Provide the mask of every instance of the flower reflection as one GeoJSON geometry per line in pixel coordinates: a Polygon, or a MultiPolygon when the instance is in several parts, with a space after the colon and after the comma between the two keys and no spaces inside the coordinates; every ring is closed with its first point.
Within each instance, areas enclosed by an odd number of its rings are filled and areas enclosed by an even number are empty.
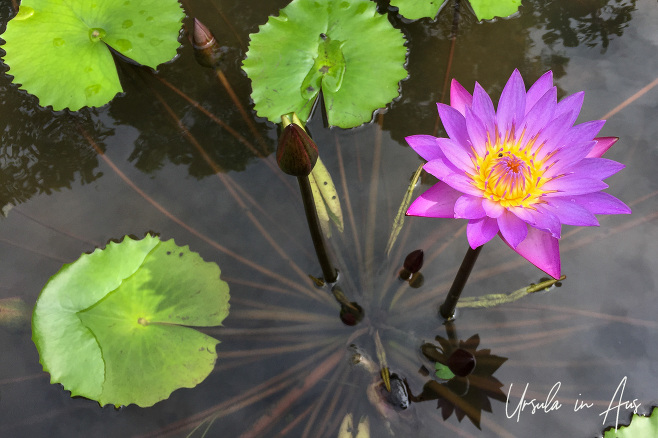
{"type": "Polygon", "coordinates": [[[492,412],[491,398],[505,403],[506,398],[501,389],[503,384],[493,377],[494,372],[508,359],[491,354],[489,349],[477,349],[480,342],[479,335],[475,334],[465,341],[458,340],[450,335],[454,333],[454,326],[448,322],[449,340],[437,335],[438,346],[431,343],[426,343],[421,347],[424,356],[437,364],[437,370],[443,366],[448,367],[453,377],[442,383],[434,379],[428,380],[423,387],[421,394],[415,396],[409,391],[409,399],[414,402],[437,400],[437,409],[441,410],[443,420],[447,419],[454,413],[460,422],[466,415],[476,427],[480,428],[481,411],[492,412]]]}

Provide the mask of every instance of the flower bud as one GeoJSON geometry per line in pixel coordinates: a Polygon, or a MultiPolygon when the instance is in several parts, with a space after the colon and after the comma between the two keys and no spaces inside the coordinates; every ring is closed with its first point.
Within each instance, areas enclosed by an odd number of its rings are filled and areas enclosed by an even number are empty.
{"type": "Polygon", "coordinates": [[[314,167],[318,157],[318,152],[317,147],[313,141],[308,135],[303,128],[293,123],[291,123],[284,128],[280,137],[277,150],[277,163],[283,172],[295,176],[308,176],[314,167]]]}
{"type": "Polygon", "coordinates": [[[403,267],[412,274],[416,273],[422,268],[424,256],[424,252],[421,248],[410,253],[405,259],[403,267]]]}
{"type": "Polygon", "coordinates": [[[195,58],[199,64],[205,67],[218,68],[223,57],[227,50],[227,48],[219,45],[211,31],[202,23],[197,19],[195,17],[192,35],[192,42],[195,58]]]}

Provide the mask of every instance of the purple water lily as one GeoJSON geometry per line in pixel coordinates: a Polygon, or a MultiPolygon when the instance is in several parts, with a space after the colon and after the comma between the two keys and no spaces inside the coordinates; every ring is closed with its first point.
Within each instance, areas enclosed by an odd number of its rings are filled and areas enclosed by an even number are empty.
{"type": "Polygon", "coordinates": [[[550,70],[537,80],[527,92],[521,74],[515,70],[504,88],[496,112],[489,96],[476,81],[473,96],[454,79],[451,84],[450,105],[437,104],[439,114],[449,138],[438,138],[427,135],[414,135],[406,138],[409,145],[427,162],[423,169],[441,180],[416,199],[406,213],[411,216],[468,218],[467,237],[471,248],[476,248],[491,240],[497,233],[515,251],[554,278],[560,278],[559,240],[562,225],[599,226],[595,214],[628,214],[632,211],[619,199],[600,191],[608,187],[602,180],[618,172],[624,165],[601,157],[618,139],[613,137],[595,137],[606,121],[598,120],[574,125],[583,103],[584,93],[580,91],[557,102],[557,92],[550,70]]]}

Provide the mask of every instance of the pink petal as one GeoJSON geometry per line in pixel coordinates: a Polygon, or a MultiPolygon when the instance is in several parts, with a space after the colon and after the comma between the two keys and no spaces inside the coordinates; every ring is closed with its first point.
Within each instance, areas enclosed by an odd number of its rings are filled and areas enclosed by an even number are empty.
{"type": "Polygon", "coordinates": [[[630,214],[631,210],[628,206],[614,196],[604,192],[598,192],[594,193],[583,195],[573,197],[576,202],[594,214],[630,214]]]}
{"type": "MultiPolygon", "coordinates": [[[[466,108],[466,117],[465,117],[468,134],[470,138],[471,144],[476,154],[482,157],[486,152],[486,147],[488,140],[487,130],[482,122],[471,108],[466,108]]],[[[496,131],[490,131],[492,134],[496,131]]]]}
{"type": "Polygon", "coordinates": [[[465,115],[465,108],[471,106],[472,101],[472,97],[470,93],[458,82],[453,78],[451,82],[450,99],[450,106],[454,108],[458,111],[463,115],[465,115]]]}
{"type": "Polygon", "coordinates": [[[428,161],[435,159],[445,158],[437,142],[437,138],[429,135],[412,135],[405,138],[410,147],[424,159],[428,161]]]}
{"type": "Polygon", "coordinates": [[[545,208],[553,213],[559,219],[562,224],[578,226],[599,226],[599,223],[595,216],[587,209],[578,204],[573,198],[551,198],[544,207],[545,208]]]}
{"type": "Polygon", "coordinates": [[[453,165],[447,160],[436,159],[425,164],[424,169],[428,172],[455,189],[467,194],[470,194],[474,196],[482,196],[482,191],[473,186],[471,179],[453,165]]]}
{"type": "Polygon", "coordinates": [[[504,137],[506,133],[511,131],[513,127],[519,127],[525,113],[526,92],[522,77],[516,68],[502,91],[497,110],[497,124],[500,134],[504,137]]]}
{"type": "Polygon", "coordinates": [[[525,113],[527,114],[545,93],[553,86],[553,76],[552,71],[548,71],[539,78],[530,88],[527,93],[526,98],[526,102],[525,113]]]}
{"type": "Polygon", "coordinates": [[[406,214],[412,216],[433,217],[454,218],[454,206],[456,201],[461,195],[461,194],[442,182],[438,182],[418,197],[409,207],[406,214]]]}
{"type": "Polygon", "coordinates": [[[551,212],[545,209],[540,205],[533,208],[515,207],[510,207],[509,210],[521,219],[533,227],[542,230],[547,231],[556,238],[560,238],[561,232],[561,224],[558,218],[551,212]]]}
{"type": "Polygon", "coordinates": [[[597,143],[590,153],[588,154],[587,158],[595,158],[602,157],[612,145],[620,139],[617,137],[599,137],[594,139],[597,143]]]}
{"type": "Polygon", "coordinates": [[[497,220],[485,217],[481,219],[469,221],[467,227],[467,239],[472,249],[474,249],[488,242],[495,236],[499,229],[497,220]]]}
{"type": "MultiPolygon", "coordinates": [[[[571,143],[565,142],[564,146],[558,150],[555,154],[545,161],[545,164],[550,167],[544,172],[543,176],[546,180],[560,174],[567,173],[567,169],[579,164],[594,146],[596,142],[590,141],[585,142],[571,143]]],[[[578,166],[575,170],[582,175],[578,166]]]]}
{"type": "MultiPolygon", "coordinates": [[[[516,248],[512,249],[544,272],[556,279],[560,278],[561,271],[561,267],[559,251],[559,240],[553,237],[550,233],[530,227],[527,236],[516,248]]],[[[509,245],[509,244],[503,237],[503,241],[509,245]]]]}
{"type": "Polygon", "coordinates": [[[470,142],[466,126],[465,118],[460,112],[449,106],[441,103],[437,103],[438,112],[444,127],[449,137],[454,141],[465,149],[470,148],[470,142]]]}
{"type": "Polygon", "coordinates": [[[480,197],[476,197],[468,195],[464,195],[457,200],[454,207],[455,218],[472,219],[482,219],[486,214],[482,206],[483,199],[480,197]]]}
{"type": "Polygon", "coordinates": [[[587,177],[577,174],[571,174],[556,178],[547,182],[542,186],[542,190],[547,190],[550,192],[541,195],[545,197],[568,196],[587,194],[605,189],[608,185],[599,180],[587,177]]]}
{"type": "Polygon", "coordinates": [[[484,198],[482,202],[482,206],[488,217],[493,218],[497,218],[501,216],[506,209],[500,205],[500,203],[484,198]]]}
{"type": "Polygon", "coordinates": [[[568,114],[562,114],[548,123],[545,128],[541,130],[532,148],[533,152],[538,151],[535,155],[535,160],[541,160],[556,149],[561,144],[560,142],[571,125],[570,119],[568,114]]]}
{"type": "Polygon", "coordinates": [[[498,224],[501,234],[504,238],[513,248],[517,247],[519,243],[525,239],[528,233],[528,226],[525,222],[509,211],[505,211],[498,219],[498,224]]]}
{"type": "Polygon", "coordinates": [[[601,158],[585,158],[580,161],[570,168],[566,169],[566,171],[570,171],[574,173],[578,172],[580,174],[591,178],[603,180],[618,172],[625,167],[625,165],[609,159],[601,158]]]}
{"type": "Polygon", "coordinates": [[[476,81],[473,97],[472,110],[478,117],[483,124],[486,130],[491,133],[492,138],[495,131],[496,121],[496,116],[494,106],[489,96],[483,88],[476,81]]]}
{"type": "Polygon", "coordinates": [[[463,148],[450,139],[444,138],[438,138],[437,143],[447,160],[449,160],[459,171],[471,174],[475,173],[475,168],[472,155],[463,148]]]}
{"type": "Polygon", "coordinates": [[[536,136],[553,118],[557,103],[557,90],[555,87],[551,87],[536,103],[531,110],[526,113],[524,120],[520,127],[525,130],[524,139],[529,140],[536,136]]]}
{"type": "Polygon", "coordinates": [[[572,126],[577,119],[583,104],[584,98],[584,92],[581,91],[563,98],[557,105],[556,109],[555,118],[556,118],[562,115],[567,115],[568,126],[572,126]]]}

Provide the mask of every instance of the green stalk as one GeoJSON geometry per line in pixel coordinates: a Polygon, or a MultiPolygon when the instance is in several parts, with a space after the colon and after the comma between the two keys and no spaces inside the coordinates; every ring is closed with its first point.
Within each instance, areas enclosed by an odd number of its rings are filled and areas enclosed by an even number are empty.
{"type": "Polygon", "coordinates": [[[475,249],[472,249],[469,245],[469,247],[456,276],[444,302],[440,307],[440,314],[445,320],[453,320],[456,306],[465,285],[481,250],[482,245],[475,249]]]}

